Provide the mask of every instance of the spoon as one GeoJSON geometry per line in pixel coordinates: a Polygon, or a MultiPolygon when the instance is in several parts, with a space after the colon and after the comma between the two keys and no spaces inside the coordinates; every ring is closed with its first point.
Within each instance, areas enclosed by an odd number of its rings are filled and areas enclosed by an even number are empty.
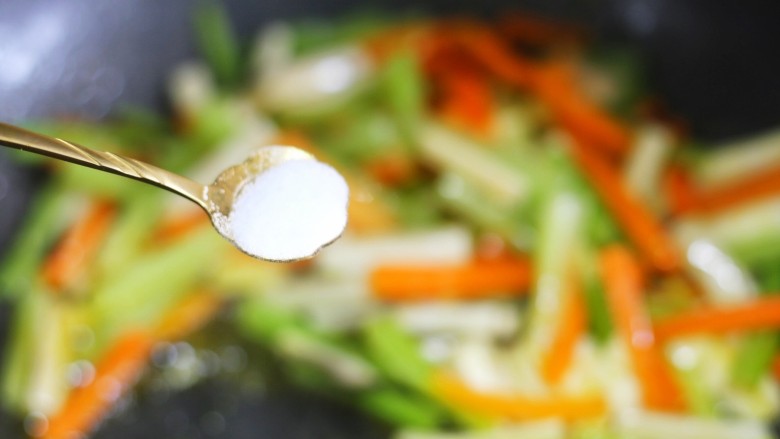
{"type": "Polygon", "coordinates": [[[0,145],[23,150],[130,178],[165,189],[188,199],[207,211],[213,225],[220,234],[244,252],[260,259],[278,262],[288,262],[309,258],[341,236],[346,225],[346,201],[349,192],[343,179],[336,171],[315,159],[311,154],[292,146],[271,146],[258,148],[242,163],[224,170],[210,185],[204,185],[182,176],[149,164],[113,153],[93,150],[61,139],[45,136],[11,125],[0,123],[0,145]],[[298,243],[290,250],[272,252],[256,251],[246,244],[246,238],[235,234],[231,222],[231,215],[245,187],[259,186],[254,181],[267,185],[274,182],[260,180],[274,174],[286,167],[291,168],[294,163],[298,174],[286,175],[287,187],[280,188],[278,179],[272,192],[261,198],[274,209],[262,213],[261,229],[271,240],[270,245],[280,246],[279,240],[289,239],[294,240],[309,239],[305,244],[298,243]],[[294,215],[299,218],[281,217],[269,222],[266,217],[277,214],[294,215]],[[329,188],[336,193],[324,197],[318,192],[329,188]],[[319,182],[307,177],[306,174],[313,171],[320,178],[319,182]],[[301,181],[305,183],[296,188],[291,182],[301,181]]]}

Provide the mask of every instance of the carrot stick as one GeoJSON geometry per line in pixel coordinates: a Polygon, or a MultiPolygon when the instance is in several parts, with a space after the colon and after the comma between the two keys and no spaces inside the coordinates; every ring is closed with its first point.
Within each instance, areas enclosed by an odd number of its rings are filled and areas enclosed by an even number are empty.
{"type": "Polygon", "coordinates": [[[619,123],[598,107],[578,89],[574,83],[573,74],[567,67],[553,65],[542,68],[538,68],[535,73],[532,88],[536,96],[548,106],[555,120],[560,124],[576,139],[598,151],[612,157],[621,157],[629,150],[631,143],[631,137],[628,131],[619,123]]]}
{"type": "Polygon", "coordinates": [[[380,266],[371,273],[370,283],[374,296],[381,300],[390,301],[420,301],[440,299],[477,299],[496,296],[509,293],[514,294],[525,293],[530,283],[530,266],[528,260],[523,258],[516,258],[484,262],[473,262],[465,265],[445,266],[380,266]]]}
{"type": "Polygon", "coordinates": [[[681,258],[678,250],[674,242],[660,223],[645,206],[633,197],[624,186],[620,175],[602,158],[588,152],[575,142],[572,146],[571,151],[581,170],[594,187],[625,233],[645,257],[657,270],[667,272],[677,271],[681,266],[681,258]]]}
{"type": "Polygon", "coordinates": [[[118,339],[97,364],[93,381],[85,386],[72,391],[62,409],[49,419],[49,424],[43,439],[65,439],[83,436],[91,431],[110,410],[122,395],[130,389],[145,368],[148,358],[155,343],[162,341],[180,339],[199,329],[211,319],[221,307],[222,299],[211,292],[205,291],[192,294],[165,314],[155,331],[133,330],[126,333],[118,339]]]}
{"type": "Polygon", "coordinates": [[[629,350],[634,369],[642,389],[644,403],[648,408],[669,411],[679,411],[685,407],[681,392],[671,373],[656,342],[654,332],[642,302],[642,274],[638,263],[627,249],[620,246],[613,246],[604,250],[600,258],[601,273],[603,277],[608,302],[615,321],[629,350]]]}
{"type": "Polygon", "coordinates": [[[154,242],[159,243],[166,243],[174,241],[189,234],[191,232],[208,223],[210,218],[202,209],[194,209],[186,213],[166,219],[160,226],[155,235],[154,242]]]}
{"type": "Polygon", "coordinates": [[[455,407],[471,413],[481,414],[488,417],[516,421],[540,419],[559,417],[571,420],[599,417],[606,414],[607,407],[603,398],[599,395],[575,397],[529,397],[518,395],[510,395],[483,393],[475,391],[456,377],[444,373],[434,374],[432,381],[432,391],[443,401],[455,407]]]}
{"type": "Polygon", "coordinates": [[[578,342],[586,330],[586,313],[583,300],[577,288],[573,288],[565,294],[565,301],[558,320],[555,334],[549,350],[545,354],[542,361],[542,376],[548,384],[557,384],[571,364],[575,351],[578,342]]]}
{"type": "Polygon", "coordinates": [[[780,328],[780,296],[775,295],[757,298],[747,303],[721,308],[698,309],[661,320],[655,324],[655,330],[659,338],[666,339],[685,335],[702,333],[719,334],[780,328]]]}
{"type": "Polygon", "coordinates": [[[682,212],[687,213],[717,213],[745,203],[766,197],[780,194],[780,169],[774,168],[747,177],[738,182],[719,188],[704,192],[697,193],[682,212]]]}
{"type": "Polygon", "coordinates": [[[43,281],[55,291],[61,291],[70,287],[84,274],[89,262],[97,253],[109,229],[116,212],[112,204],[102,201],[97,201],[90,206],[89,210],[68,229],[44,263],[42,270],[43,281]]]}
{"type": "Polygon", "coordinates": [[[532,62],[516,54],[504,39],[486,27],[473,23],[461,23],[443,28],[443,36],[464,50],[489,72],[506,83],[524,89],[530,87],[535,79],[536,67],[532,62]]]}
{"type": "Polygon", "coordinates": [[[225,299],[210,291],[201,291],[188,296],[179,304],[172,309],[168,311],[153,333],[158,340],[175,340],[183,338],[190,334],[195,332],[209,322],[222,308],[225,299]]]}
{"type": "Polygon", "coordinates": [[[772,371],[774,378],[778,381],[780,381],[780,354],[779,354],[775,356],[775,357],[772,364],[772,371]]]}
{"type": "Polygon", "coordinates": [[[121,395],[131,387],[142,371],[154,343],[153,337],[146,331],[135,331],[126,334],[117,341],[96,366],[94,380],[85,386],[73,390],[61,411],[49,419],[48,429],[43,436],[44,439],[66,439],[80,436],[91,431],[121,395]]]}
{"type": "Polygon", "coordinates": [[[585,141],[589,145],[609,155],[620,157],[630,148],[631,136],[625,128],[593,103],[575,86],[572,72],[567,68],[563,75],[560,65],[542,66],[515,53],[507,42],[490,29],[473,23],[453,26],[447,33],[458,46],[462,48],[495,76],[510,85],[531,91],[549,107],[555,119],[577,138],[585,141]]]}
{"type": "Polygon", "coordinates": [[[663,181],[663,189],[670,208],[671,212],[678,215],[687,211],[690,211],[692,206],[696,204],[696,199],[698,195],[687,172],[681,166],[672,166],[667,171],[663,181]]]}
{"type": "Polygon", "coordinates": [[[487,137],[493,124],[494,106],[492,93],[485,77],[478,72],[467,69],[459,69],[442,76],[438,81],[442,91],[442,98],[439,111],[444,119],[450,121],[457,126],[463,127],[477,136],[487,137]]]}
{"type": "Polygon", "coordinates": [[[371,176],[377,181],[387,187],[397,187],[409,182],[414,179],[417,173],[416,164],[408,155],[400,153],[389,153],[380,155],[366,163],[365,167],[371,176]]]}

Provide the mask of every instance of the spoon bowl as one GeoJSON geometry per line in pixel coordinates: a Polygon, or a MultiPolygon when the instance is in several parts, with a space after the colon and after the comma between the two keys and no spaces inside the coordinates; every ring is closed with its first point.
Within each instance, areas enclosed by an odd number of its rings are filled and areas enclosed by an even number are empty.
{"type": "MultiPolygon", "coordinates": [[[[331,168],[318,162],[311,154],[291,146],[269,146],[258,148],[244,162],[226,169],[210,185],[204,185],[177,174],[140,161],[113,153],[93,150],[61,139],[45,136],[11,125],[0,123],[0,145],[35,153],[133,179],[165,189],[193,201],[208,213],[215,228],[220,234],[244,252],[260,259],[278,262],[288,262],[308,258],[340,236],[346,224],[346,201],[348,190],[342,178],[331,168]],[[307,212],[305,205],[293,213],[309,219],[309,223],[286,217],[276,218],[272,225],[296,224],[297,229],[292,231],[286,227],[287,236],[296,237],[298,233],[310,227],[325,229],[311,238],[322,242],[313,242],[303,250],[291,253],[287,252],[284,257],[268,256],[262,251],[248,251],[247,247],[238,242],[230,220],[236,203],[243,189],[270,170],[295,161],[315,163],[330,170],[327,176],[331,181],[336,181],[336,187],[339,192],[333,200],[337,204],[332,206],[336,219],[325,226],[318,225],[316,212],[307,212]],[[339,221],[339,215],[343,215],[343,221],[339,221]]],[[[309,199],[320,199],[319,188],[315,186],[301,189],[310,194],[309,199]]],[[[290,186],[295,186],[296,180],[306,181],[305,175],[287,177],[288,188],[277,188],[283,190],[288,190],[290,186]]],[[[284,212],[260,211],[260,215],[267,217],[289,214],[290,208],[284,212]]],[[[264,227],[259,231],[273,236],[276,231],[268,228],[268,222],[260,222],[264,227]]],[[[276,205],[286,194],[277,194],[276,205]]],[[[296,202],[296,197],[290,196],[291,202],[296,202]]]]}

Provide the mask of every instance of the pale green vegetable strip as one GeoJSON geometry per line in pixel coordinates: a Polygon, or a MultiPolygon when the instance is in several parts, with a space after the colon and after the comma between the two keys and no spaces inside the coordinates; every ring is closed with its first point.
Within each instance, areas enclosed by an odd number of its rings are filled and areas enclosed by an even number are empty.
{"type": "Polygon", "coordinates": [[[96,325],[95,330],[99,338],[98,349],[121,330],[134,325],[147,325],[159,318],[163,312],[171,306],[184,294],[197,287],[197,282],[204,277],[204,261],[218,257],[220,245],[225,245],[221,237],[212,228],[205,228],[196,232],[181,242],[149,253],[135,264],[129,267],[95,291],[95,298],[91,305],[91,312],[96,325]]]}
{"type": "Polygon", "coordinates": [[[10,249],[5,255],[0,273],[0,288],[5,295],[16,297],[22,294],[30,294],[31,287],[36,277],[40,263],[43,259],[48,248],[63,229],[61,214],[66,198],[65,194],[58,188],[49,186],[40,192],[32,204],[31,211],[26,217],[26,223],[10,249]]]}
{"type": "Polygon", "coordinates": [[[393,380],[423,392],[427,391],[430,376],[432,372],[431,367],[421,355],[420,347],[416,338],[402,330],[400,326],[392,319],[384,317],[371,320],[366,323],[363,333],[366,347],[369,356],[375,363],[380,370],[393,380]]]}
{"type": "Polygon", "coordinates": [[[754,420],[703,419],[688,416],[635,411],[619,417],[617,431],[624,436],[636,439],[666,439],[670,438],[681,439],[770,439],[771,435],[767,427],[762,421],[754,420]]]}
{"type": "Polygon", "coordinates": [[[446,417],[444,411],[435,404],[417,395],[405,393],[395,389],[387,388],[377,388],[365,392],[357,396],[357,404],[381,419],[392,424],[408,428],[433,429],[441,425],[446,417]]]}
{"type": "Polygon", "coordinates": [[[578,254],[577,247],[581,244],[578,237],[582,230],[582,223],[584,208],[579,198],[571,192],[562,191],[551,194],[547,205],[543,209],[539,223],[541,228],[534,258],[535,264],[535,284],[533,288],[533,299],[529,310],[530,326],[529,335],[534,342],[544,343],[550,335],[548,331],[552,330],[549,320],[557,318],[561,304],[564,303],[565,286],[578,254]]]}
{"type": "Polygon", "coordinates": [[[740,262],[749,265],[766,261],[780,256],[780,198],[775,197],[730,210],[719,215],[707,218],[691,218],[678,221],[673,227],[674,236],[682,245],[688,245],[698,239],[704,238],[710,240],[740,262]]]}
{"type": "Polygon", "coordinates": [[[430,123],[421,128],[420,141],[421,153],[424,159],[439,168],[456,173],[483,189],[488,193],[494,194],[496,201],[507,204],[518,203],[530,194],[530,182],[525,175],[489,150],[440,125],[430,123]]]}
{"type": "Polygon", "coordinates": [[[773,332],[752,335],[744,341],[743,345],[736,356],[732,373],[733,382],[737,385],[746,388],[753,388],[758,384],[759,380],[763,378],[771,368],[772,361],[780,346],[780,334],[773,332]]]}
{"type": "Polygon", "coordinates": [[[209,63],[219,81],[224,84],[232,85],[239,79],[240,69],[240,48],[230,22],[230,19],[223,5],[215,1],[203,1],[196,10],[195,21],[196,34],[203,55],[209,63]]]}
{"type": "Polygon", "coordinates": [[[440,177],[437,183],[437,192],[445,206],[476,226],[499,234],[516,248],[522,250],[530,249],[536,232],[527,224],[512,217],[510,209],[503,209],[490,202],[488,197],[467,180],[452,172],[445,172],[440,177]]]}
{"type": "Polygon", "coordinates": [[[400,50],[388,62],[382,73],[382,84],[388,104],[401,132],[408,144],[414,144],[425,112],[426,88],[417,57],[412,50],[400,50]]]}
{"type": "Polygon", "coordinates": [[[672,136],[668,129],[660,125],[648,125],[643,127],[638,131],[635,143],[627,162],[624,172],[625,183],[628,190],[650,207],[657,211],[663,207],[662,194],[658,189],[661,185],[661,178],[667,162],[670,158],[673,149],[672,136]]]}
{"type": "Polygon", "coordinates": [[[780,165],[780,130],[776,130],[731,142],[709,152],[699,160],[693,168],[696,183],[705,188],[721,187],[758,172],[764,171],[780,165]]]}
{"type": "Polygon", "coordinates": [[[117,274],[141,253],[142,247],[150,236],[155,232],[157,221],[159,220],[161,204],[158,189],[148,188],[137,188],[141,189],[123,204],[119,215],[114,225],[109,232],[100,255],[96,260],[97,269],[101,277],[108,278],[117,274]]]}

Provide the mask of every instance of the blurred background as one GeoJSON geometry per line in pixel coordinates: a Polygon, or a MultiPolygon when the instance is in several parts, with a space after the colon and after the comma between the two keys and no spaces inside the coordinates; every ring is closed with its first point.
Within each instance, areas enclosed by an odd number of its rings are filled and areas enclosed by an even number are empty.
{"type": "MultiPolygon", "coordinates": [[[[280,20],[340,16],[357,8],[394,12],[401,10],[436,15],[495,17],[510,9],[563,21],[587,29],[598,40],[631,47],[642,55],[648,80],[666,111],[683,121],[692,136],[711,146],[770,130],[780,125],[780,57],[775,55],[780,44],[780,2],[755,0],[736,2],[712,2],[704,0],[481,0],[378,1],[226,0],[224,4],[241,39],[249,40],[261,26],[280,20]]],[[[176,65],[197,56],[192,19],[197,2],[186,0],[137,0],[115,1],[87,0],[7,0],[0,3],[0,121],[18,124],[49,117],[73,117],[99,121],[125,106],[143,106],[166,113],[166,76],[176,65]]],[[[209,422],[227,424],[211,437],[258,437],[255,433],[262,430],[270,437],[383,437],[387,432],[350,409],[303,394],[291,394],[268,400],[255,395],[241,400],[229,420],[209,418],[209,401],[225,399],[236,390],[222,383],[205,383],[158,406],[152,404],[111,423],[100,437],[140,437],[167,428],[178,421],[163,413],[181,413],[180,418],[202,419],[207,432],[209,422]],[[131,428],[141,418],[145,424],[131,428]]],[[[5,151],[0,151],[0,258],[24,220],[30,201],[42,178],[41,172],[10,163],[5,151]]],[[[0,325],[8,332],[9,306],[0,307],[0,325]]]]}

